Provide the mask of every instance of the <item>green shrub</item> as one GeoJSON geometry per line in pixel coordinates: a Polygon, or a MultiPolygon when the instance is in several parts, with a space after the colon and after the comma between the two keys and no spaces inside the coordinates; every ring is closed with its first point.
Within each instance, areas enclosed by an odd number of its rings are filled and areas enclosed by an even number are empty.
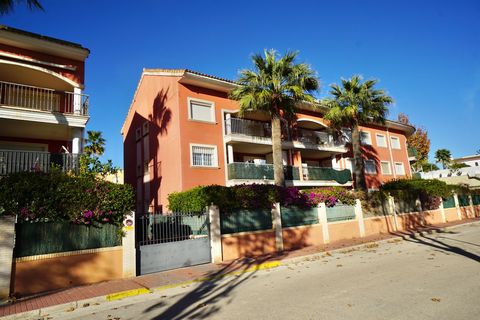
{"type": "Polygon", "coordinates": [[[16,173],[0,179],[0,205],[4,214],[17,215],[20,222],[37,222],[68,221],[80,224],[108,223],[118,225],[122,224],[125,213],[133,209],[134,203],[134,194],[132,188],[128,185],[119,185],[89,177],[75,177],[53,169],[50,173],[36,172],[24,172],[16,173]]]}

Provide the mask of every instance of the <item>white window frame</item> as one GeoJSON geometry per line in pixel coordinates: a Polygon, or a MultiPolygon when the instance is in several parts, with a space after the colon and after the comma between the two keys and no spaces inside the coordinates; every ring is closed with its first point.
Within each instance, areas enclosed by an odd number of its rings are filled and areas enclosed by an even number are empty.
{"type": "Polygon", "coordinates": [[[217,147],[216,145],[212,145],[200,144],[191,143],[189,147],[190,149],[190,166],[196,168],[218,168],[218,152],[217,147]],[[214,149],[213,155],[214,153],[214,157],[212,166],[198,165],[194,165],[193,160],[193,147],[210,148],[214,149]]]}
{"type": "Polygon", "coordinates": [[[376,175],[377,173],[377,169],[375,160],[371,159],[366,159],[365,161],[364,159],[365,174],[376,175]],[[366,167],[367,162],[373,162],[373,163],[375,170],[374,172],[368,172],[367,169],[367,165],[366,167]]]}
{"type": "Polygon", "coordinates": [[[392,149],[400,150],[401,149],[400,138],[395,136],[391,136],[390,139],[390,144],[392,149]],[[391,142],[394,140],[398,141],[398,147],[395,147],[394,143],[391,142]]]}
{"type": "Polygon", "coordinates": [[[383,148],[388,148],[388,143],[386,135],[380,134],[376,134],[376,138],[377,146],[383,148]],[[385,145],[380,145],[379,141],[379,137],[383,137],[384,141],[385,141],[385,145]]]}
{"type": "Polygon", "coordinates": [[[361,130],[359,133],[360,137],[360,141],[362,145],[370,145],[371,147],[372,143],[371,134],[370,132],[361,130]],[[365,142],[362,138],[362,133],[368,135],[368,140],[366,141],[365,142]]]}
{"type": "Polygon", "coordinates": [[[187,99],[188,117],[189,120],[194,121],[205,123],[216,124],[216,120],[215,103],[212,101],[188,97],[187,99]],[[211,120],[207,121],[208,120],[204,120],[196,119],[192,118],[192,113],[191,104],[192,102],[204,105],[210,105],[211,109],[211,120]]]}
{"type": "Polygon", "coordinates": [[[392,170],[390,161],[380,161],[380,167],[382,175],[392,175],[392,170]],[[384,172],[382,164],[388,164],[388,166],[389,172],[384,172]]]}
{"type": "Polygon", "coordinates": [[[403,162],[395,162],[394,165],[395,172],[397,175],[404,176],[406,175],[405,166],[403,162]],[[403,172],[398,172],[397,169],[397,165],[401,165],[402,169],[403,172]]]}

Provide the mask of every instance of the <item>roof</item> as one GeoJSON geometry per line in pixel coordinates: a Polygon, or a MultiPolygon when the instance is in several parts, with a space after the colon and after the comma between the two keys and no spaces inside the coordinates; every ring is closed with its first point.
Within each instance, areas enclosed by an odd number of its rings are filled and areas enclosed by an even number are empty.
{"type": "Polygon", "coordinates": [[[460,161],[471,160],[480,159],[480,154],[474,154],[476,155],[472,155],[460,157],[452,159],[454,161],[460,161]]]}

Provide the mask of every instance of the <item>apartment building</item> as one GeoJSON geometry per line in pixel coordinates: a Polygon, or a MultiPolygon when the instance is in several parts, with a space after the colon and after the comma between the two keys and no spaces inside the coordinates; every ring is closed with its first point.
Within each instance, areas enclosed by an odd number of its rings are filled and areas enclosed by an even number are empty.
{"type": "MultiPolygon", "coordinates": [[[[273,183],[271,128],[268,117],[260,113],[249,113],[240,119],[238,102],[229,99],[228,94],[238,84],[229,80],[188,70],[144,69],[122,129],[124,152],[125,182],[135,186],[137,197],[137,210],[166,210],[167,198],[170,193],[189,189],[196,186],[213,184],[230,185],[249,183],[273,183]]],[[[282,130],[283,162],[287,185],[300,187],[333,186],[352,187],[352,153],[348,129],[340,134],[331,129],[322,116],[322,111],[308,105],[300,105],[295,123],[284,124],[282,130]]],[[[391,179],[411,176],[406,144],[406,137],[414,132],[414,127],[388,120],[385,126],[374,125],[361,128],[363,150],[368,188],[377,189],[382,183],[391,179]]]]}
{"type": "Polygon", "coordinates": [[[30,170],[47,170],[54,164],[66,170],[75,169],[78,164],[78,154],[83,152],[83,139],[85,127],[89,119],[88,112],[88,96],[83,93],[85,61],[90,51],[78,44],[0,25],[0,176],[19,171],[30,170]]]}

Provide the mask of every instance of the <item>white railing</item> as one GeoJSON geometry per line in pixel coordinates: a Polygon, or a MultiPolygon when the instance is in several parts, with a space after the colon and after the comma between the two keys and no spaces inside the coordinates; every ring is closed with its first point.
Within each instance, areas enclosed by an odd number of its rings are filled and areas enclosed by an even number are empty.
{"type": "Polygon", "coordinates": [[[35,171],[48,172],[51,167],[56,167],[65,172],[71,172],[69,171],[77,172],[79,168],[79,154],[66,154],[68,153],[57,154],[46,152],[27,151],[7,150],[0,150],[0,176],[8,175],[12,173],[28,171],[35,171]]]}
{"type": "Polygon", "coordinates": [[[35,110],[69,114],[88,115],[89,95],[62,91],[58,91],[51,89],[25,85],[0,81],[0,105],[25,108],[35,110]]]}

